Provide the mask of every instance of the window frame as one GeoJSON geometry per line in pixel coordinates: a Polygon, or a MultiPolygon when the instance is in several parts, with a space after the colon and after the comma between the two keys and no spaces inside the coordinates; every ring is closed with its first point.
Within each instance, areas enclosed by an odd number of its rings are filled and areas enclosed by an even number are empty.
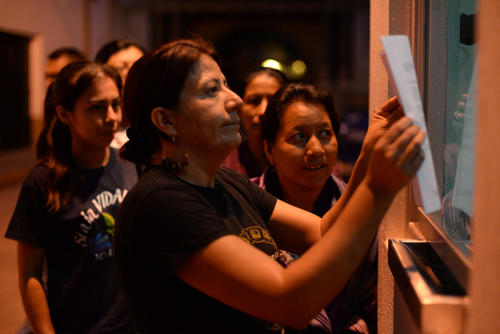
{"type": "MultiPolygon", "coordinates": [[[[428,135],[430,140],[438,185],[441,194],[443,193],[445,133],[447,78],[446,72],[447,48],[448,32],[447,26],[448,16],[448,6],[446,1],[432,0],[414,0],[412,6],[410,33],[414,59],[424,107],[426,114],[428,135]],[[441,72],[433,69],[443,69],[441,72]]],[[[411,235],[417,239],[428,241],[450,270],[465,291],[467,291],[471,269],[471,261],[466,244],[454,241],[449,238],[439,225],[442,218],[440,212],[429,216],[424,213],[418,200],[410,196],[408,212],[409,212],[409,223],[408,228],[411,235]]]]}

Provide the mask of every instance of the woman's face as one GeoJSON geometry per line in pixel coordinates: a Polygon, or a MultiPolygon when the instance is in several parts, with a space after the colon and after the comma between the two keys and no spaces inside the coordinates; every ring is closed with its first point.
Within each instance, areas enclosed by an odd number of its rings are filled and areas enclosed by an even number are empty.
{"type": "Polygon", "coordinates": [[[210,157],[211,152],[219,154],[222,152],[226,155],[239,145],[241,138],[239,133],[240,123],[238,115],[242,102],[239,96],[229,89],[225,77],[212,57],[202,54],[196,63],[193,70],[187,77],[179,98],[177,118],[173,123],[177,133],[177,143],[192,154],[198,154],[204,157],[210,157]]]}
{"type": "Polygon", "coordinates": [[[117,70],[121,77],[124,83],[128,73],[128,72],[131,67],[137,60],[143,56],[143,52],[138,48],[134,46],[131,46],[125,49],[120,50],[112,55],[108,60],[106,64],[112,67],[117,70]]]}
{"type": "Polygon", "coordinates": [[[46,90],[47,90],[51,83],[54,82],[55,78],[62,68],[63,68],[67,65],[72,62],[78,61],[79,60],[68,55],[63,55],[55,59],[49,59],[47,62],[45,69],[45,86],[46,90]]]}
{"type": "Polygon", "coordinates": [[[250,142],[260,142],[261,138],[261,131],[260,116],[264,113],[270,98],[280,87],[278,80],[266,73],[261,73],[252,79],[246,86],[243,101],[243,105],[241,111],[241,121],[250,142]]]}
{"type": "Polygon", "coordinates": [[[122,119],[122,114],[120,104],[120,95],[117,87],[114,81],[106,76],[100,75],[94,82],[77,100],[73,111],[63,111],[63,116],[62,121],[69,126],[74,147],[99,147],[104,148],[109,146],[117,130],[122,119]]]}
{"type": "Polygon", "coordinates": [[[300,101],[294,101],[287,107],[281,120],[280,128],[277,133],[274,145],[266,145],[266,154],[269,160],[276,170],[280,183],[284,186],[291,184],[307,189],[322,187],[332,172],[336,159],[338,147],[337,141],[333,130],[331,121],[323,105],[314,103],[313,104],[300,101]]]}

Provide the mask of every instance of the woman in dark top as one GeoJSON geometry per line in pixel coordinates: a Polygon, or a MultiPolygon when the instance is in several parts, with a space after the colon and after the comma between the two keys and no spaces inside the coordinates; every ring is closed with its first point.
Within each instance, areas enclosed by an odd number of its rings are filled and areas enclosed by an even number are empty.
{"type": "MultiPolygon", "coordinates": [[[[282,326],[302,328],[337,295],[360,263],[376,232],[380,221],[397,191],[409,182],[423,160],[420,146],[425,134],[406,117],[394,122],[387,131],[378,131],[370,148],[365,175],[348,202],[331,210],[322,218],[276,199],[242,176],[228,169],[218,169],[222,162],[240,142],[238,114],[242,101],[228,86],[216,60],[214,51],[205,41],[177,40],[159,47],[136,62],[129,73],[124,92],[124,111],[130,123],[129,140],[122,149],[122,156],[138,164],[148,166],[137,184],[129,193],[120,207],[115,238],[116,256],[124,291],[140,331],[144,333],[282,333],[282,326]],[[275,259],[279,248],[300,254],[300,258],[285,269],[275,259]]],[[[397,108],[397,103],[384,105],[388,114],[397,108]]],[[[391,119],[383,118],[383,126],[388,127],[391,119]]]]}
{"type": "Polygon", "coordinates": [[[117,72],[108,66],[89,62],[75,62],[61,69],[47,95],[44,128],[37,142],[37,163],[23,184],[6,236],[18,242],[19,286],[25,310],[34,333],[136,333],[129,317],[124,298],[118,283],[113,256],[112,240],[116,213],[119,205],[137,178],[133,164],[121,162],[117,151],[108,147],[122,118],[120,104],[121,80],[117,72]],[[47,273],[46,292],[44,288],[43,271],[45,260],[47,273]]]}
{"type": "Polygon", "coordinates": [[[241,144],[227,157],[222,166],[230,168],[250,178],[258,176],[265,170],[268,164],[262,145],[262,128],[260,118],[264,113],[268,104],[269,100],[280,87],[288,81],[283,73],[275,69],[269,68],[260,68],[252,72],[246,77],[244,90],[242,96],[243,102],[240,113],[242,140],[241,144]]]}
{"type": "MultiPolygon", "coordinates": [[[[340,126],[333,99],[329,93],[315,86],[296,83],[291,83],[284,86],[272,97],[264,114],[261,119],[265,152],[271,166],[259,177],[251,180],[281,200],[322,217],[342,196],[349,197],[366,171],[359,167],[363,166],[359,163],[352,180],[346,191],[346,184],[333,174],[338,151],[337,138],[340,126]]],[[[363,333],[376,333],[376,289],[377,273],[376,250],[377,244],[373,242],[361,265],[338,296],[326,308],[327,318],[320,318],[311,324],[317,328],[324,328],[324,331],[336,333],[340,330],[351,330],[363,333]]],[[[287,253],[282,252],[282,258],[290,259],[287,253]]]]}

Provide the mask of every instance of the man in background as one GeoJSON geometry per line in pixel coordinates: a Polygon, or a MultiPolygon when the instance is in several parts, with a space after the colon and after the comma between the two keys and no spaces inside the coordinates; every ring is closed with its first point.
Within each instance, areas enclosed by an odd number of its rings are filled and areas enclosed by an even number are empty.
{"type": "Polygon", "coordinates": [[[61,69],[68,64],[76,61],[87,60],[83,53],[78,50],[74,48],[68,47],[62,47],[55,50],[49,54],[47,62],[45,69],[45,85],[47,89],[53,81],[61,69]]]}

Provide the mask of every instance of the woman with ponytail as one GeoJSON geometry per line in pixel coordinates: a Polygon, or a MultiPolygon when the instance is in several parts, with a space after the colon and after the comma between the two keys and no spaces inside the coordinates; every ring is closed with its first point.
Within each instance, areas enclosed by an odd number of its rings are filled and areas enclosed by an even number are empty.
{"type": "Polygon", "coordinates": [[[63,68],[48,91],[45,103],[45,124],[37,143],[37,163],[23,184],[6,236],[18,242],[19,286],[25,310],[34,333],[134,333],[116,276],[112,243],[115,216],[118,206],[137,179],[134,167],[121,161],[116,150],[108,147],[122,119],[121,106],[121,80],[119,74],[109,66],[90,62],[75,62],[63,68]],[[42,274],[46,261],[47,281],[43,283],[42,274]]]}

